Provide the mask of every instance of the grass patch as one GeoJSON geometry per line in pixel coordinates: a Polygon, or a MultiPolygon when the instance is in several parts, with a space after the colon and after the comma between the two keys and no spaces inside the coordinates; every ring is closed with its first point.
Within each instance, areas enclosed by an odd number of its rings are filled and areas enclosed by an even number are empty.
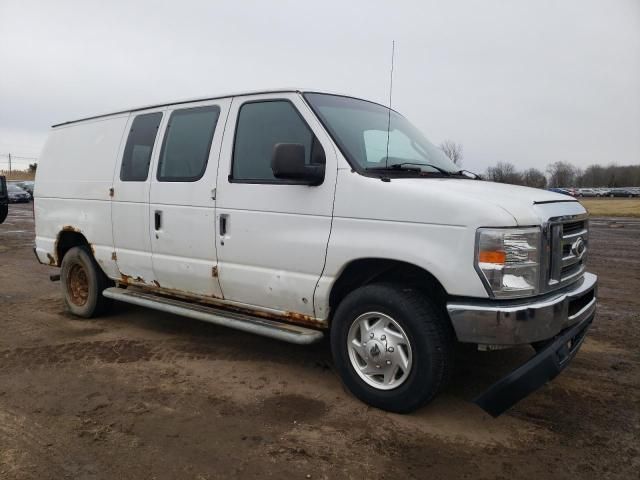
{"type": "Polygon", "coordinates": [[[7,180],[21,180],[19,181],[29,180],[33,181],[35,177],[35,172],[32,172],[17,170],[12,171],[11,174],[7,171],[3,170],[0,170],[0,175],[5,175],[7,180]]]}
{"type": "Polygon", "coordinates": [[[592,216],[597,216],[626,217],[640,217],[640,198],[584,198],[579,200],[592,216]]]}

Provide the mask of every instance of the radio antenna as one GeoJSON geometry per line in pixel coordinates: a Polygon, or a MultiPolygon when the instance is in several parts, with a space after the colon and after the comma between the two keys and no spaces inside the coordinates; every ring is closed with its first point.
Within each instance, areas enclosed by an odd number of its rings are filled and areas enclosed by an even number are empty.
{"type": "Polygon", "coordinates": [[[388,112],[387,139],[386,146],[385,167],[388,167],[389,144],[390,136],[390,121],[392,101],[393,76],[394,64],[395,40],[392,41],[391,66],[390,75],[389,98],[388,112]]]}

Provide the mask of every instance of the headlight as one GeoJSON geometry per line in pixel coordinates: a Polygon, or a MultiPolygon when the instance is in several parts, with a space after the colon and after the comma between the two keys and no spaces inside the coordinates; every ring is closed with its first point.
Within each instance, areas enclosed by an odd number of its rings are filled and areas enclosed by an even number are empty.
{"type": "Polygon", "coordinates": [[[540,264],[540,228],[504,228],[500,229],[484,228],[478,229],[476,251],[476,268],[495,297],[519,297],[536,294],[539,290],[540,264]]]}

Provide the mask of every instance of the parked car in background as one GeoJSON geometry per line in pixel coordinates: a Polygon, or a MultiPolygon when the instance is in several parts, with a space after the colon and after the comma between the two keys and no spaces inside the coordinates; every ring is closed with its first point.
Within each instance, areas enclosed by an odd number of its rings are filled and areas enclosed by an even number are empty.
{"type": "Polygon", "coordinates": [[[8,196],[7,191],[6,180],[4,176],[0,176],[0,224],[3,223],[7,216],[8,212],[8,196]]]}
{"type": "Polygon", "coordinates": [[[628,188],[614,188],[610,190],[609,195],[611,197],[626,197],[630,198],[638,195],[632,190],[628,188]]]}
{"type": "Polygon", "coordinates": [[[598,189],[594,188],[579,188],[577,192],[578,197],[599,197],[602,195],[600,191],[598,189]]]}
{"type": "Polygon", "coordinates": [[[548,190],[552,192],[559,193],[564,195],[573,196],[568,189],[563,188],[559,188],[555,187],[557,188],[549,188],[548,190]]]}
{"type": "Polygon", "coordinates": [[[596,188],[602,198],[603,197],[608,196],[611,190],[610,188],[604,187],[599,187],[601,188],[596,188]]]}
{"type": "Polygon", "coordinates": [[[30,194],[31,198],[33,198],[33,194],[35,182],[31,181],[20,181],[15,184],[30,194]]]}
{"type": "Polygon", "coordinates": [[[9,203],[27,203],[31,201],[31,197],[29,193],[21,188],[14,184],[8,184],[6,188],[7,188],[8,197],[9,203]]]}

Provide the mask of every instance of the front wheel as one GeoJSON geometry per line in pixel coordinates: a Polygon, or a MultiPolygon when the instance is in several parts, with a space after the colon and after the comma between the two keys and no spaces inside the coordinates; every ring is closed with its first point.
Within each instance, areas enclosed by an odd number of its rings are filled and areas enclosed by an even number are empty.
{"type": "Polygon", "coordinates": [[[371,284],[353,291],[342,301],[336,311],[331,329],[331,348],[336,367],[344,383],[353,394],[364,402],[381,409],[401,413],[411,412],[433,399],[449,379],[453,366],[453,333],[445,311],[419,290],[409,287],[400,287],[389,284],[371,284]]]}
{"type": "Polygon", "coordinates": [[[106,311],[111,304],[111,300],[102,295],[103,290],[112,284],[85,247],[73,247],[63,257],[61,268],[61,285],[65,306],[69,312],[80,317],[89,318],[97,316],[106,311]]]}

